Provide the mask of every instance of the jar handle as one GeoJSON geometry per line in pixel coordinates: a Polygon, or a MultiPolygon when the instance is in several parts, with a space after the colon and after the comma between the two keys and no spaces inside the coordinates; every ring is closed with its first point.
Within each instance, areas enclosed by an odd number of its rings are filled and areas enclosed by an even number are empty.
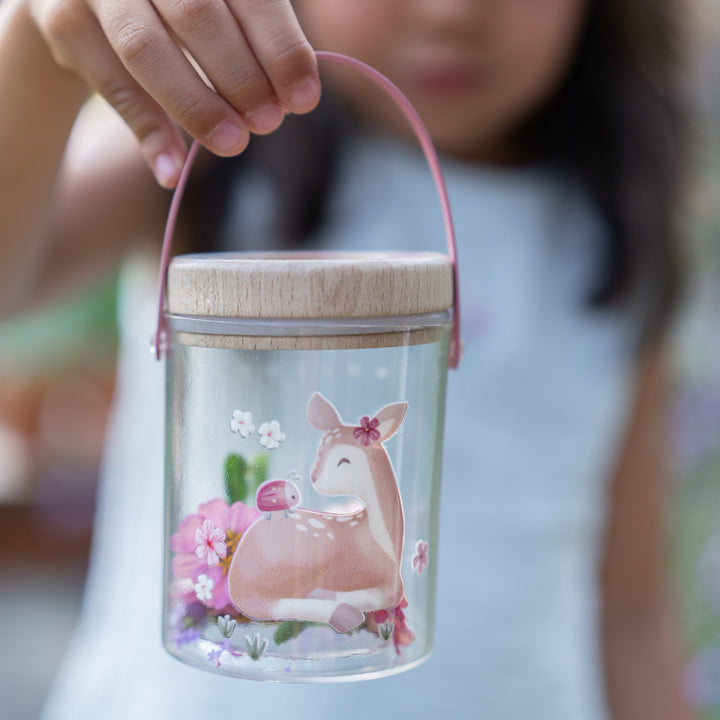
{"type": "MultiPolygon", "coordinates": [[[[396,85],[374,68],[354,58],[334,52],[316,51],[317,60],[332,62],[354,68],[373,81],[390,96],[403,113],[411,126],[421,146],[435,182],[443,214],[448,251],[453,273],[453,297],[454,315],[448,354],[448,367],[457,369],[462,351],[460,331],[459,283],[455,232],[446,185],[437,154],[429,134],[416,110],[396,85]]],[[[153,340],[153,352],[158,360],[164,358],[167,348],[167,329],[164,314],[165,288],[172,241],[180,205],[189,174],[200,146],[198,142],[194,140],[189,151],[172,198],[163,240],[158,281],[158,310],[157,325],[153,340]]]]}

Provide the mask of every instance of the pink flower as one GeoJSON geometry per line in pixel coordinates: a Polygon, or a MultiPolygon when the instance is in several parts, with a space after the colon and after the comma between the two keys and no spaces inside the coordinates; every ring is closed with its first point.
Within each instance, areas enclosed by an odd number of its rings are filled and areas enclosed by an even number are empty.
{"type": "Polygon", "coordinates": [[[379,425],[379,421],[376,417],[371,419],[367,416],[365,416],[360,419],[360,426],[353,429],[353,435],[355,439],[360,439],[361,444],[364,446],[368,446],[371,441],[377,441],[380,437],[380,432],[376,429],[379,425]]]}
{"type": "Polygon", "coordinates": [[[262,517],[259,511],[238,501],[230,506],[222,499],[216,499],[200,505],[198,512],[188,515],[180,522],[177,532],[170,537],[170,548],[175,554],[171,561],[171,568],[180,597],[187,603],[201,601],[206,607],[216,610],[232,607],[227,584],[227,574],[233,553],[242,535],[255,520],[262,517]],[[212,591],[209,597],[203,592],[201,597],[196,594],[195,586],[203,575],[212,582],[212,591]]]}
{"type": "Polygon", "coordinates": [[[196,544],[195,552],[198,558],[209,566],[217,566],[221,558],[225,558],[227,554],[227,546],[225,542],[225,532],[214,525],[212,520],[206,519],[201,527],[195,530],[194,537],[196,544]]]}
{"type": "Polygon", "coordinates": [[[429,544],[421,540],[416,543],[416,553],[412,559],[412,565],[419,575],[421,575],[430,563],[429,554],[429,544]]]}

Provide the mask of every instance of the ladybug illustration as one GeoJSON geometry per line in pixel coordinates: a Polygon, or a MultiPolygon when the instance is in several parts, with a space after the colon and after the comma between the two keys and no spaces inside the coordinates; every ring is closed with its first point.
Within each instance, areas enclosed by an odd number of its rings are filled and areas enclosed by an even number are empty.
{"type": "MultiPolygon", "coordinates": [[[[283,510],[286,518],[291,510],[298,506],[301,500],[300,490],[296,484],[288,479],[272,479],[264,482],[259,486],[256,495],[256,506],[258,510],[266,514],[266,518],[270,521],[272,512],[283,510]]],[[[291,477],[298,477],[295,474],[291,477]]]]}

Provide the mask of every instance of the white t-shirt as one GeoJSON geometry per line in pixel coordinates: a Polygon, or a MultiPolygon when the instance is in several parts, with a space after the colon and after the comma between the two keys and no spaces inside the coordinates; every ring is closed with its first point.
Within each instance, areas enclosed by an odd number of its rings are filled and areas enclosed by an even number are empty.
{"type": "MultiPolygon", "coordinates": [[[[633,367],[632,324],[618,312],[588,310],[585,301],[594,273],[603,227],[582,196],[565,180],[538,171],[490,170],[443,160],[458,236],[465,353],[460,368],[449,376],[440,536],[436,642],[434,654],[419,668],[384,680],[325,685],[277,685],[221,677],[187,667],[163,651],[160,638],[163,523],[163,439],[164,367],[148,354],[155,313],[155,267],[135,260],[125,275],[120,312],[122,343],[115,409],[103,469],[91,567],[81,623],[46,708],[45,720],[171,720],[229,718],[327,720],[466,717],[499,720],[600,720],[605,717],[598,632],[598,565],[606,513],[608,485],[631,399],[633,367]]],[[[432,180],[421,155],[390,143],[362,140],[347,151],[325,229],[315,245],[346,249],[442,250],[446,240],[432,180]]],[[[248,246],[263,226],[262,202],[240,183],[236,203],[241,216],[248,205],[253,219],[234,229],[248,246]]]]}

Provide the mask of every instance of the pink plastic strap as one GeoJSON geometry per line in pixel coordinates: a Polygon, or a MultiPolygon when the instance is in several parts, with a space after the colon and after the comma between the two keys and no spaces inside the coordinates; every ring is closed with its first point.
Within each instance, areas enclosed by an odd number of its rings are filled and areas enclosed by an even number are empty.
{"type": "MultiPolygon", "coordinates": [[[[454,318],[448,354],[448,367],[457,368],[461,357],[459,285],[456,240],[454,227],[446,185],[438,157],[429,134],[417,112],[409,101],[396,85],[372,67],[351,57],[331,52],[319,51],[315,53],[318,60],[333,62],[354,68],[372,80],[388,94],[401,110],[410,124],[421,146],[435,182],[444,218],[448,254],[452,264],[454,288],[454,318]]],[[[166,356],[167,344],[167,328],[164,314],[165,288],[172,241],[180,205],[189,174],[200,145],[195,141],[191,146],[172,199],[164,235],[158,281],[158,318],[153,344],[153,350],[158,360],[166,356]]]]}

